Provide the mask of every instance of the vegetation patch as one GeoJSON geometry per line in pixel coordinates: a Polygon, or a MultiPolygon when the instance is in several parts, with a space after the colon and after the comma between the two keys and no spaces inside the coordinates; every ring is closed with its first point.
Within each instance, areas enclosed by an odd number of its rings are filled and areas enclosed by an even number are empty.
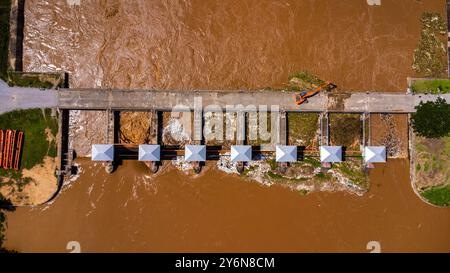
{"type": "Polygon", "coordinates": [[[414,52],[414,55],[412,68],[418,73],[426,77],[433,77],[435,78],[446,77],[447,63],[447,58],[446,46],[444,42],[447,31],[447,26],[445,20],[439,13],[429,12],[424,12],[421,18],[422,28],[420,40],[414,52]]]}
{"type": "Polygon", "coordinates": [[[319,78],[308,71],[301,71],[293,74],[289,76],[289,82],[291,89],[296,90],[310,90],[318,87],[319,86],[324,84],[325,82],[319,78]]]}
{"type": "Polygon", "coordinates": [[[446,207],[450,205],[450,185],[445,185],[447,186],[432,187],[421,192],[421,195],[432,204],[439,206],[446,207]]]}
{"type": "Polygon", "coordinates": [[[47,109],[43,110],[39,109],[32,109],[30,110],[23,110],[10,112],[0,115],[0,129],[4,130],[9,129],[19,130],[24,132],[24,137],[20,171],[0,169],[0,187],[13,180],[19,191],[27,184],[31,182],[31,179],[22,177],[21,169],[30,169],[39,164],[42,164],[45,156],[56,157],[57,145],[56,141],[54,139],[49,142],[46,132],[47,127],[53,136],[56,136],[58,132],[58,126],[57,119],[51,116],[51,110],[47,109]]]}
{"type": "Polygon", "coordinates": [[[416,108],[416,112],[411,115],[411,125],[413,129],[416,134],[423,137],[434,138],[438,138],[446,136],[450,133],[450,105],[443,98],[438,98],[435,102],[431,101],[425,102],[426,103],[421,102],[416,108]]]}
{"type": "Polygon", "coordinates": [[[303,161],[304,162],[311,165],[312,167],[317,168],[321,166],[321,163],[319,159],[311,157],[305,157],[303,161]]]}
{"type": "Polygon", "coordinates": [[[319,115],[318,113],[295,113],[291,112],[287,114],[288,124],[288,133],[289,143],[292,145],[296,145],[303,146],[307,149],[318,149],[318,141],[319,115]]]}
{"type": "Polygon", "coordinates": [[[362,158],[352,158],[345,162],[340,164],[334,164],[331,170],[325,170],[321,169],[321,163],[316,157],[305,157],[304,160],[289,164],[288,168],[284,170],[280,169],[274,159],[270,158],[262,162],[253,162],[247,167],[242,175],[260,182],[266,185],[270,185],[275,184],[284,186],[306,194],[310,192],[323,190],[330,191],[335,191],[348,190],[360,195],[367,191],[369,187],[369,183],[366,174],[363,170],[362,158]]]}
{"type": "Polygon", "coordinates": [[[353,158],[355,159],[347,159],[347,161],[337,164],[335,164],[338,170],[354,184],[368,189],[368,180],[366,175],[362,169],[362,166],[357,163],[362,161],[359,159],[353,158]]]}
{"type": "Polygon", "coordinates": [[[421,137],[416,135],[414,138],[414,144],[415,151],[413,159],[415,175],[414,183],[420,194],[431,203],[440,206],[447,206],[450,201],[450,137],[434,138],[435,139],[421,137]]]}
{"type": "Polygon", "coordinates": [[[45,73],[23,72],[16,72],[8,71],[8,85],[12,86],[25,87],[30,87],[46,89],[60,88],[64,87],[64,74],[60,73],[45,73]]]}
{"type": "Polygon", "coordinates": [[[425,93],[438,94],[442,94],[449,93],[450,91],[450,79],[432,79],[428,80],[416,80],[412,83],[411,87],[411,91],[414,93],[425,93]]]}
{"type": "Polygon", "coordinates": [[[362,129],[362,123],[360,119],[360,115],[356,114],[329,114],[330,130],[330,140],[331,144],[339,146],[343,146],[350,150],[359,150],[360,146],[361,135],[362,129]]]}

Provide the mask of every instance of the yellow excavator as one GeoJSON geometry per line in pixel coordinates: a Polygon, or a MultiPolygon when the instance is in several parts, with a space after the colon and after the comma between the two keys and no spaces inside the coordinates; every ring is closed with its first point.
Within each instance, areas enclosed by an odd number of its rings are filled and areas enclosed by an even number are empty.
{"type": "Polygon", "coordinates": [[[310,91],[303,91],[299,93],[300,94],[294,96],[294,99],[297,105],[301,105],[302,103],[307,102],[307,99],[319,93],[324,90],[329,91],[330,91],[335,88],[336,88],[336,85],[328,81],[323,84],[319,86],[315,89],[310,91]]]}

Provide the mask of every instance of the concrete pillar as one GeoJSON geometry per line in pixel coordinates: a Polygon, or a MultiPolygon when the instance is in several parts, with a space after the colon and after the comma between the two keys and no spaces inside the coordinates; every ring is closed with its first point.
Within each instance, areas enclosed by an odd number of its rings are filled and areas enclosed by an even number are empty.
{"type": "Polygon", "coordinates": [[[199,145],[201,145],[203,138],[203,111],[201,110],[195,110],[194,113],[194,144],[199,145]]]}
{"type": "Polygon", "coordinates": [[[328,112],[325,112],[321,113],[319,118],[320,120],[320,135],[319,144],[322,146],[328,146],[330,142],[329,135],[329,114],[328,112]]]}
{"type": "Polygon", "coordinates": [[[150,128],[152,137],[154,134],[156,143],[159,144],[160,142],[160,133],[159,135],[160,130],[159,125],[160,125],[159,118],[159,112],[155,110],[152,110],[151,113],[150,128]]]}
{"type": "Polygon", "coordinates": [[[117,136],[116,130],[118,130],[118,121],[119,123],[118,116],[119,112],[117,112],[113,110],[107,110],[107,124],[106,139],[106,143],[111,144],[113,144],[118,141],[117,136]]]}
{"type": "Polygon", "coordinates": [[[236,141],[237,145],[244,145],[246,137],[246,113],[243,111],[238,111],[237,114],[237,121],[236,125],[237,129],[236,136],[236,141]]]}
{"type": "Polygon", "coordinates": [[[278,115],[277,122],[277,143],[275,144],[282,145],[286,145],[287,141],[287,123],[286,112],[284,111],[280,111],[282,112],[277,112],[277,117],[278,115]]]}
{"type": "Polygon", "coordinates": [[[57,168],[60,174],[64,175],[69,168],[71,168],[70,164],[72,160],[69,160],[69,110],[60,110],[58,120],[58,131],[59,129],[57,148],[57,155],[58,159],[57,164],[57,168]]]}
{"type": "Polygon", "coordinates": [[[370,113],[364,113],[361,115],[362,125],[362,135],[361,146],[361,150],[364,149],[364,146],[370,146],[370,137],[371,139],[370,132],[370,113]]]}

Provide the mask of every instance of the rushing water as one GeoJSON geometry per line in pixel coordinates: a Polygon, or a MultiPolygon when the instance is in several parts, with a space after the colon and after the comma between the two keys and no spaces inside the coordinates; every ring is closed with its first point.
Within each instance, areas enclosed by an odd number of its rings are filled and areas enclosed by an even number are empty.
{"type": "MultiPolygon", "coordinates": [[[[288,75],[298,70],[308,69],[323,78],[336,82],[342,89],[357,90],[401,91],[405,89],[407,76],[413,75],[411,68],[413,50],[420,35],[419,17],[423,11],[445,11],[445,1],[383,0],[381,7],[369,7],[365,0],[343,1],[332,0],[276,1],[263,0],[215,1],[95,1],[81,0],[81,6],[69,7],[66,1],[27,0],[26,14],[24,66],[27,70],[48,71],[62,69],[70,72],[72,87],[181,88],[229,89],[279,86],[285,83],[288,75]]],[[[390,160],[386,165],[379,165],[371,172],[372,189],[362,198],[343,193],[317,193],[306,196],[280,187],[269,188],[219,172],[211,166],[195,179],[168,167],[156,177],[148,176],[145,169],[139,162],[126,162],[112,175],[106,175],[101,167],[87,160],[80,160],[82,171],[80,178],[65,188],[62,193],[52,204],[32,209],[20,208],[9,216],[6,246],[23,251],[66,251],[68,241],[78,241],[83,251],[366,251],[368,241],[380,241],[382,251],[450,251],[450,211],[425,205],[413,192],[409,179],[409,165],[407,160],[390,160]]]]}

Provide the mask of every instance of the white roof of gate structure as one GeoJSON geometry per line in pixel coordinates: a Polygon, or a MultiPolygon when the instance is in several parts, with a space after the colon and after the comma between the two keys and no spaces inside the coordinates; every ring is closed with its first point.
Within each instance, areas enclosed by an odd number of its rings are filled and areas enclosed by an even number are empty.
{"type": "Polygon", "coordinates": [[[297,160],[297,146],[289,146],[277,145],[276,148],[276,162],[296,162],[297,160]]]}
{"type": "Polygon", "coordinates": [[[139,145],[139,151],[138,160],[141,161],[160,161],[160,145],[153,145],[141,144],[143,145],[139,145]]]}
{"type": "Polygon", "coordinates": [[[231,146],[231,161],[234,162],[248,162],[252,160],[252,147],[247,145],[235,145],[231,146]]]}
{"type": "Polygon", "coordinates": [[[342,146],[320,146],[320,158],[321,162],[326,163],[335,163],[342,162],[342,146]]]}
{"type": "Polygon", "coordinates": [[[204,145],[186,145],[185,148],[185,161],[191,162],[196,161],[202,162],[206,161],[206,146],[204,145]]]}
{"type": "Polygon", "coordinates": [[[92,153],[91,157],[92,161],[113,161],[114,159],[114,145],[110,144],[95,144],[93,145],[92,146],[92,153]]]}
{"type": "Polygon", "coordinates": [[[385,163],[386,161],[386,147],[384,146],[366,146],[364,149],[364,161],[367,163],[385,163]]]}

